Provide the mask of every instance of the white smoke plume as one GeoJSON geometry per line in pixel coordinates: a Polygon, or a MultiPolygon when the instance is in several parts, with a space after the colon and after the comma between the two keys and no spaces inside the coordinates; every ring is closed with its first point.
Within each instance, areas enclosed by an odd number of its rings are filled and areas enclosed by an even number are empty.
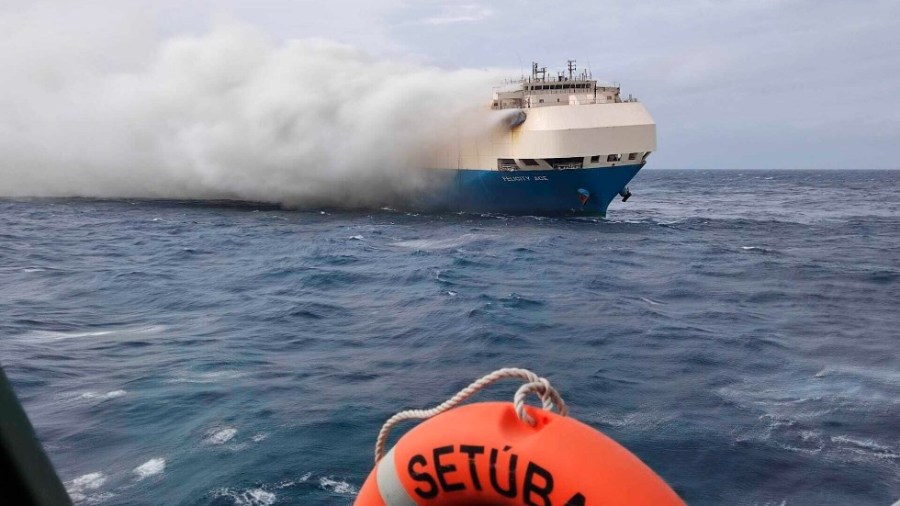
{"type": "Polygon", "coordinates": [[[45,7],[0,15],[0,31],[8,35],[0,50],[0,187],[0,197],[66,197],[212,199],[240,199],[289,205],[376,205],[423,184],[420,172],[430,152],[462,129],[475,136],[491,127],[486,109],[498,72],[466,70],[452,71],[372,58],[358,49],[323,40],[274,41],[257,28],[234,22],[221,23],[197,36],[174,36],[156,41],[142,33],[139,15],[128,13],[71,30],[63,12],[45,7]]]}

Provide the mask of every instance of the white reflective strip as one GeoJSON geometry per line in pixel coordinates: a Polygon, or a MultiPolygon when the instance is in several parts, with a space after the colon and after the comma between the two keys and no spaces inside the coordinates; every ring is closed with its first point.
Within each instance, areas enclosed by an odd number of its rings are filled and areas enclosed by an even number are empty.
{"type": "Polygon", "coordinates": [[[376,474],[377,484],[382,500],[389,506],[417,506],[417,504],[410,496],[405,489],[400,481],[396,471],[396,467],[394,459],[394,450],[393,448],[379,461],[376,474]]]}

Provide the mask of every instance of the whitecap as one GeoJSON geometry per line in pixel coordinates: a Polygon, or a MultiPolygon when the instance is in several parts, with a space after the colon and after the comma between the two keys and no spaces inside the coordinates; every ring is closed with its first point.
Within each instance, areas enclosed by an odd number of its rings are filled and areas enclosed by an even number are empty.
{"type": "Polygon", "coordinates": [[[214,491],[214,497],[227,497],[233,500],[235,506],[268,506],[276,503],[276,494],[260,488],[247,489],[241,492],[234,492],[227,488],[214,491]]]}
{"type": "Polygon", "coordinates": [[[78,492],[99,489],[106,481],[106,476],[101,472],[93,472],[78,477],[65,483],[67,491],[72,492],[78,492]]]}
{"type": "Polygon", "coordinates": [[[258,506],[265,506],[273,504],[276,502],[276,496],[274,493],[258,488],[254,489],[250,489],[245,491],[238,497],[239,501],[236,501],[236,504],[258,506]]]}
{"type": "Polygon", "coordinates": [[[845,435],[838,435],[830,438],[831,442],[838,444],[841,449],[847,450],[856,453],[873,457],[892,460],[896,459],[900,459],[900,454],[890,447],[881,444],[871,439],[860,439],[845,435]]]}
{"type": "Polygon", "coordinates": [[[89,337],[99,337],[117,333],[126,334],[154,334],[163,331],[166,327],[159,325],[152,325],[143,327],[124,327],[112,330],[102,330],[84,331],[86,330],[60,331],[37,330],[24,333],[19,336],[21,339],[29,341],[54,341],[71,339],[89,337]]]}
{"type": "Polygon", "coordinates": [[[267,439],[268,435],[269,434],[262,433],[258,433],[254,435],[251,438],[252,441],[257,443],[267,439]]]}
{"type": "Polygon", "coordinates": [[[97,491],[107,480],[106,476],[101,472],[93,472],[78,477],[64,483],[67,492],[73,501],[79,503],[93,503],[100,502],[112,496],[110,493],[92,494],[93,491],[97,491]]]}
{"type": "Polygon", "coordinates": [[[464,234],[456,238],[436,239],[422,239],[402,241],[393,243],[394,246],[426,251],[431,250],[438,250],[443,249],[456,248],[476,240],[483,238],[488,238],[492,236],[476,234],[464,234]]]}
{"type": "Polygon", "coordinates": [[[101,401],[121,397],[127,394],[127,391],[123,390],[116,390],[104,393],[99,393],[91,391],[85,392],[81,394],[81,398],[86,399],[95,399],[101,401]]]}
{"type": "Polygon", "coordinates": [[[230,427],[226,427],[222,428],[217,428],[212,430],[207,433],[207,437],[203,440],[207,443],[219,445],[229,442],[237,433],[237,429],[230,427]]]}
{"type": "Polygon", "coordinates": [[[137,475],[138,479],[143,479],[161,473],[165,470],[165,466],[166,462],[164,458],[153,458],[142,464],[134,469],[133,472],[137,475]]]}
{"type": "Polygon", "coordinates": [[[321,477],[319,480],[321,488],[329,492],[342,495],[354,495],[358,493],[358,490],[352,485],[344,481],[340,481],[325,477],[321,477]]]}
{"type": "Polygon", "coordinates": [[[815,455],[821,452],[823,448],[821,447],[809,448],[805,448],[784,444],[777,444],[776,446],[782,449],[787,451],[803,453],[813,455],[815,455]]]}
{"type": "Polygon", "coordinates": [[[288,488],[292,487],[299,484],[307,483],[312,476],[312,472],[308,472],[296,479],[284,480],[273,485],[270,488],[277,490],[288,488]]]}
{"type": "Polygon", "coordinates": [[[77,494],[69,497],[77,504],[91,505],[102,504],[116,495],[111,492],[105,491],[92,494],[79,496],[77,494]]]}
{"type": "Polygon", "coordinates": [[[167,383],[197,383],[199,384],[214,383],[224,380],[236,379],[245,376],[245,373],[231,370],[227,370],[223,371],[217,371],[202,373],[190,376],[186,376],[178,377],[167,380],[167,383]]]}
{"type": "Polygon", "coordinates": [[[647,303],[651,305],[664,305],[665,303],[648,298],[643,297],[639,297],[640,300],[647,303]]]}
{"type": "Polygon", "coordinates": [[[22,336],[24,339],[36,341],[45,340],[52,340],[52,341],[86,337],[94,337],[107,335],[112,333],[112,331],[74,331],[68,332],[46,331],[34,331],[25,334],[22,336]]]}
{"type": "Polygon", "coordinates": [[[353,235],[355,236],[351,236],[347,239],[352,240],[357,240],[361,241],[365,238],[361,235],[353,235]]]}

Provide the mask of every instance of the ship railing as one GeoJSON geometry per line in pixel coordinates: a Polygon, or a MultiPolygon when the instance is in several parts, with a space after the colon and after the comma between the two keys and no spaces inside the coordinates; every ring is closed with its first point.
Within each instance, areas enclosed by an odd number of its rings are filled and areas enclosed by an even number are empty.
{"type": "Polygon", "coordinates": [[[601,104],[624,103],[635,103],[639,101],[636,98],[632,97],[623,98],[617,97],[611,101],[605,98],[593,98],[577,99],[574,104],[570,104],[568,100],[564,102],[555,102],[541,103],[534,97],[537,95],[531,95],[531,101],[529,102],[527,94],[525,99],[506,99],[506,101],[512,100],[519,103],[505,103],[501,100],[498,105],[493,105],[492,109],[498,110],[503,109],[515,109],[549,107],[568,105],[590,105],[601,104]]]}

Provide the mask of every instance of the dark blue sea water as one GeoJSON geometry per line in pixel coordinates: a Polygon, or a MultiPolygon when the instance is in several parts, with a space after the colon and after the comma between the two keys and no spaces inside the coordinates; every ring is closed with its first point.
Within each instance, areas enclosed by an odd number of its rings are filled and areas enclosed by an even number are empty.
{"type": "MultiPolygon", "coordinates": [[[[549,378],[570,404],[572,415],[617,439],[655,469],[692,505],[887,505],[900,498],[900,172],[816,172],[643,171],[631,185],[636,197],[612,204],[608,220],[320,210],[293,211],[249,204],[144,201],[0,200],[0,358],[60,475],[81,504],[349,504],[370,470],[374,438],[383,421],[399,409],[436,405],[475,378],[505,365],[528,367],[549,378]]],[[[511,399],[515,383],[491,388],[480,399],[511,399]]]]}

